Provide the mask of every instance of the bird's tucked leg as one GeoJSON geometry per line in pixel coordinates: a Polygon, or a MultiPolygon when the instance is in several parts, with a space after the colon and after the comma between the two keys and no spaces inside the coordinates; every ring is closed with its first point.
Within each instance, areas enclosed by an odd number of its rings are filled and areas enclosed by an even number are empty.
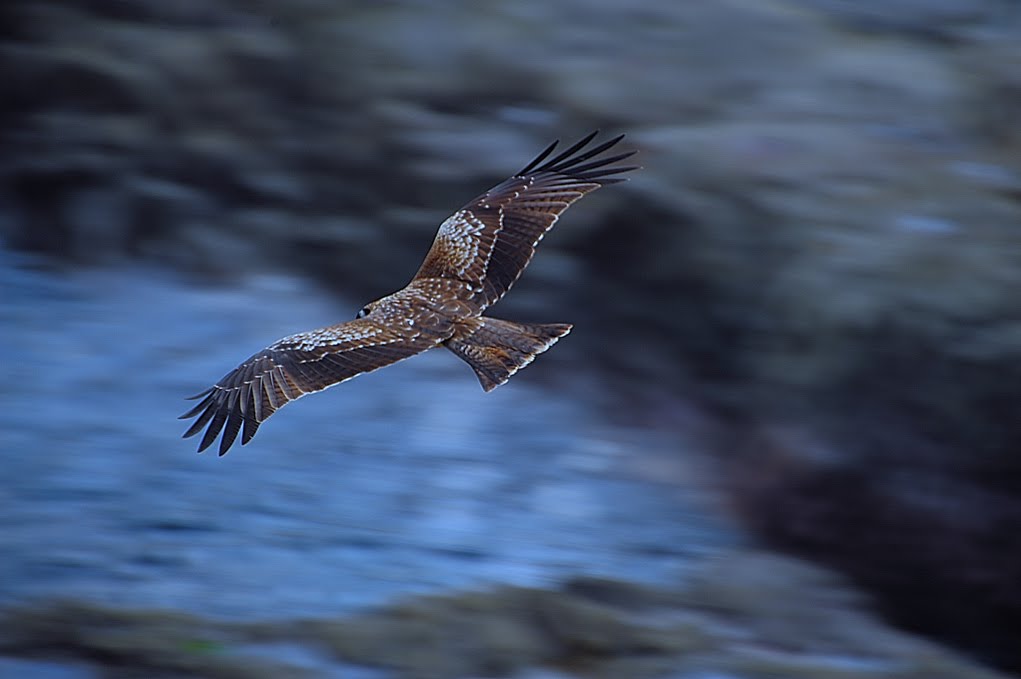
{"type": "Polygon", "coordinates": [[[504,383],[520,369],[532,362],[535,356],[547,350],[573,328],[571,324],[523,324],[487,317],[478,317],[459,323],[460,329],[444,345],[473,368],[483,388],[487,392],[504,383]]]}

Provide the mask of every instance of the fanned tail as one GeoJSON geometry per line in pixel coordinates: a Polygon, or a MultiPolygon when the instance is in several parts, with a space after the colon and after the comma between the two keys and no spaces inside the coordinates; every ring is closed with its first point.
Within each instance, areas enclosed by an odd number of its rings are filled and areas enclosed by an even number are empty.
{"type": "Polygon", "coordinates": [[[572,324],[523,324],[487,317],[474,318],[475,329],[446,341],[447,348],[473,368],[484,390],[488,392],[505,382],[519,370],[532,362],[537,355],[547,350],[573,328],[572,324]]]}

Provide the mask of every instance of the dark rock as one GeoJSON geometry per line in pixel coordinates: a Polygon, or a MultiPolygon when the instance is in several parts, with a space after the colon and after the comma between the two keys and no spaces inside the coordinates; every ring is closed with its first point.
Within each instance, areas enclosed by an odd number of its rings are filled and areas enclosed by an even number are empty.
{"type": "Polygon", "coordinates": [[[12,658],[64,658],[71,668],[80,663],[122,676],[199,676],[216,678],[290,676],[443,679],[504,675],[517,678],[624,677],[840,677],[844,679],[923,676],[929,679],[997,679],[1003,677],[931,645],[883,626],[867,614],[859,597],[833,574],[783,557],[730,550],[695,563],[688,585],[667,589],[606,580],[580,580],[565,587],[546,589],[503,587],[485,591],[416,598],[372,611],[334,620],[284,620],[247,624],[153,611],[118,611],[94,605],[53,604],[8,611],[0,620],[0,651],[12,658]]]}

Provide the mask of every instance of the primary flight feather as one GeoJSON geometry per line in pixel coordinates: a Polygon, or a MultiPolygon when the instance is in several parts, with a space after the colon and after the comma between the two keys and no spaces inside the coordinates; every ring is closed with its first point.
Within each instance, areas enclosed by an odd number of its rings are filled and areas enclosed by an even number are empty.
{"type": "Polygon", "coordinates": [[[201,453],[222,433],[218,454],[225,454],[240,433],[242,445],[249,442],[261,424],[286,403],[438,346],[445,346],[472,367],[486,392],[502,384],[572,329],[570,324],[521,324],[481,315],[510,289],[532,258],[539,242],[570,204],[603,185],[624,181],[619,175],[638,167],[616,165],[636,152],[605,155],[624,135],[590,147],[595,132],[550,159],[558,143],[552,144],[522,170],[465,205],[442,223],[419,271],[405,288],[366,305],[355,320],[286,337],[249,358],[210,388],[190,398],[200,401],[180,419],[196,418],[183,436],[190,438],[206,428],[198,447],[201,453]]]}

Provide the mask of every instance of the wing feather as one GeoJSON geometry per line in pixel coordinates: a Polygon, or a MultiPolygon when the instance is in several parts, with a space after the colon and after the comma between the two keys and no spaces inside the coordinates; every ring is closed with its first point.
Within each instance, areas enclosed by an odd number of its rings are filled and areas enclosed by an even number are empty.
{"type": "Polygon", "coordinates": [[[322,390],[356,376],[388,365],[436,346],[437,337],[405,335],[369,317],[284,338],[251,357],[225,376],[212,387],[191,398],[199,401],[181,419],[197,418],[184,433],[185,439],[205,430],[198,448],[200,452],[211,446],[220,434],[219,455],[225,454],[240,434],[242,446],[250,441],[262,423],[280,408],[306,394],[322,390]]]}
{"type": "Polygon", "coordinates": [[[192,417],[201,410],[202,411],[198,418],[189,428],[184,435],[185,438],[192,436],[199,432],[209,421],[215,413],[215,408],[209,407],[215,396],[211,393],[206,399],[199,404],[196,408],[182,416],[183,419],[192,417]]]}
{"type": "Polygon", "coordinates": [[[624,138],[623,134],[588,149],[599,132],[594,132],[548,160],[559,142],[554,142],[518,173],[470,202],[442,224],[416,278],[454,278],[469,283],[474,291],[474,301],[484,308],[498,301],[511,287],[531,260],[539,241],[568,207],[583,196],[601,186],[626,180],[619,175],[638,167],[614,165],[634,154],[629,152],[600,157],[624,138]]]}
{"type": "Polygon", "coordinates": [[[259,421],[251,417],[245,417],[243,421],[242,441],[242,445],[246,444],[254,437],[259,425],[259,421]]]}

